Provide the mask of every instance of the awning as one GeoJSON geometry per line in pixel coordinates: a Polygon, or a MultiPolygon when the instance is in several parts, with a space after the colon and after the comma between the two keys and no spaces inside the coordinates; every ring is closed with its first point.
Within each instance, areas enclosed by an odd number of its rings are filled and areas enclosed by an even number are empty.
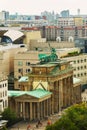
{"type": "Polygon", "coordinates": [[[23,36],[25,35],[21,32],[17,30],[8,30],[5,34],[4,32],[4,36],[5,36],[9,37],[12,41],[13,42],[18,39],[22,37],[23,36]]]}

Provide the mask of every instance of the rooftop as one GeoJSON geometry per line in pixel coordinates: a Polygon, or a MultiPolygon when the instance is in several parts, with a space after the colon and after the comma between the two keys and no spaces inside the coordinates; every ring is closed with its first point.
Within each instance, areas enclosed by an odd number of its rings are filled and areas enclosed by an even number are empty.
{"type": "Polygon", "coordinates": [[[16,97],[21,96],[26,94],[27,95],[32,96],[37,98],[41,98],[47,96],[47,95],[51,95],[52,93],[48,91],[41,89],[35,89],[37,90],[27,91],[14,91],[16,90],[10,91],[9,89],[8,93],[8,97],[16,97]]]}
{"type": "Polygon", "coordinates": [[[28,76],[23,76],[17,81],[20,82],[28,82],[29,81],[28,76]]]}

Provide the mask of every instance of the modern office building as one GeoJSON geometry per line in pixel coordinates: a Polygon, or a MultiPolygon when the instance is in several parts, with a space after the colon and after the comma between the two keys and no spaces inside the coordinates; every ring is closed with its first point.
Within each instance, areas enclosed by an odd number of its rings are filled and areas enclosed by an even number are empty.
{"type": "Polygon", "coordinates": [[[70,16],[69,11],[70,10],[65,10],[61,11],[60,15],[61,13],[61,17],[64,17],[65,18],[70,16]]]}
{"type": "Polygon", "coordinates": [[[0,21],[3,21],[4,23],[4,21],[9,19],[9,12],[7,11],[1,11],[0,14],[0,21]]]}

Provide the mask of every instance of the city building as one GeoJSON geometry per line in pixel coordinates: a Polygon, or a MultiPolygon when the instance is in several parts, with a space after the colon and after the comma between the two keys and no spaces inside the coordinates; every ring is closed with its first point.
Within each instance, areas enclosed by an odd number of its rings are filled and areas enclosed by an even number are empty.
{"type": "Polygon", "coordinates": [[[72,105],[75,103],[80,103],[81,101],[81,84],[75,80],[73,82],[73,69],[70,64],[70,63],[64,60],[58,59],[57,60],[57,56],[54,52],[54,48],[52,52],[50,55],[43,54],[43,52],[40,56],[40,59],[38,63],[36,64],[31,64],[32,72],[25,75],[24,74],[18,79],[17,79],[19,83],[19,86],[16,86],[16,90],[8,92],[9,100],[9,107],[14,110],[15,110],[18,116],[18,117],[22,117],[22,118],[31,120],[35,119],[42,119],[47,117],[53,114],[57,113],[62,110],[62,109],[72,105]],[[56,55],[56,60],[55,58],[56,55]],[[75,84],[76,81],[76,86],[75,84]]]}
{"type": "Polygon", "coordinates": [[[0,77],[0,113],[4,111],[4,108],[5,110],[8,106],[8,80],[6,76],[2,77],[0,77]]]}
{"type": "Polygon", "coordinates": [[[48,42],[49,41],[56,41],[57,38],[60,38],[59,42],[64,41],[70,41],[70,38],[72,42],[73,41],[78,38],[83,37],[87,37],[87,27],[85,26],[78,26],[72,25],[68,26],[70,25],[65,26],[64,27],[62,22],[60,27],[59,25],[58,27],[56,26],[48,26],[42,27],[40,28],[41,32],[41,34],[42,38],[46,38],[48,42]]]}
{"type": "Polygon", "coordinates": [[[85,37],[80,37],[75,39],[75,47],[79,47],[81,50],[81,52],[86,53],[87,53],[87,36],[85,37]]]}
{"type": "Polygon", "coordinates": [[[22,29],[23,33],[24,33],[25,37],[23,41],[23,43],[29,46],[30,40],[32,40],[41,39],[41,35],[40,31],[37,30],[37,27],[36,30],[31,29],[33,30],[29,29],[27,31],[22,29]]]}
{"type": "Polygon", "coordinates": [[[65,60],[70,61],[71,61],[71,63],[74,69],[73,76],[80,79],[81,81],[82,86],[83,84],[87,84],[87,55],[85,54],[80,54],[82,55],[72,56],[64,58],[65,60]]]}
{"type": "Polygon", "coordinates": [[[6,22],[4,21],[9,19],[9,12],[7,11],[1,11],[0,14],[0,21],[6,22]]]}
{"type": "Polygon", "coordinates": [[[61,17],[65,17],[65,18],[70,16],[69,11],[70,10],[65,10],[61,11],[60,15],[61,13],[61,17]]]}
{"type": "Polygon", "coordinates": [[[87,106],[87,89],[86,89],[82,92],[81,97],[82,97],[82,101],[84,104],[85,102],[87,106]]]}
{"type": "MultiPolygon", "coordinates": [[[[14,61],[14,75],[15,79],[18,79],[14,81],[14,89],[16,89],[20,90],[20,85],[18,81],[23,75],[27,75],[27,74],[32,72],[31,64],[35,64],[39,62],[38,55],[42,53],[41,51],[27,51],[23,52],[19,52],[15,54],[14,61]]],[[[50,54],[50,52],[45,52],[47,51],[43,52],[43,53],[50,54]]]]}

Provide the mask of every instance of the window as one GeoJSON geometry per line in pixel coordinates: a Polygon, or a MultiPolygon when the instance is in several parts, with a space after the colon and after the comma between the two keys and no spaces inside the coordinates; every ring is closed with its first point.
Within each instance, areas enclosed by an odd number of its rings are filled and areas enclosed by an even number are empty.
{"type": "Polygon", "coordinates": [[[84,59],[84,62],[86,62],[86,59],[84,59]]]}
{"type": "Polygon", "coordinates": [[[23,72],[23,69],[21,68],[22,69],[18,69],[18,71],[19,73],[23,72]]]}
{"type": "Polygon", "coordinates": [[[3,98],[4,96],[4,90],[3,92],[3,98]]]}
{"type": "Polygon", "coordinates": [[[0,88],[2,88],[2,85],[0,85],[0,88]]]}
{"type": "Polygon", "coordinates": [[[18,65],[21,66],[23,65],[23,62],[22,61],[18,61],[18,65]]]}
{"type": "Polygon", "coordinates": [[[86,70],[86,65],[84,67],[86,70]]]}
{"type": "Polygon", "coordinates": [[[79,60],[76,61],[79,63],[79,60]]]}
{"type": "Polygon", "coordinates": [[[5,96],[7,96],[7,91],[5,91],[5,96]]]}
{"type": "Polygon", "coordinates": [[[30,62],[26,62],[26,66],[29,66],[30,64],[30,62]]]}
{"type": "Polygon", "coordinates": [[[22,78],[20,77],[22,76],[18,76],[18,79],[22,78]]]}
{"type": "Polygon", "coordinates": [[[7,100],[5,100],[5,107],[7,107],[7,100]]]}
{"type": "Polygon", "coordinates": [[[2,92],[0,92],[0,97],[2,97],[2,92]]]}
{"type": "Polygon", "coordinates": [[[82,58],[81,60],[81,64],[83,62],[82,58]]]}
{"type": "Polygon", "coordinates": [[[30,72],[30,69],[26,69],[26,73],[30,72]]]}
{"type": "Polygon", "coordinates": [[[74,64],[76,64],[76,61],[74,61],[74,64]]]}
{"type": "Polygon", "coordinates": [[[79,66],[78,69],[79,71],[79,66]]]}
{"type": "Polygon", "coordinates": [[[86,72],[84,74],[86,77],[86,72]]]}
{"type": "Polygon", "coordinates": [[[83,73],[81,73],[81,76],[83,76],[83,73]]]}
{"type": "Polygon", "coordinates": [[[83,66],[81,66],[81,69],[83,69],[83,66]]]}
{"type": "Polygon", "coordinates": [[[76,75],[79,77],[80,77],[80,74],[76,75]]]}

